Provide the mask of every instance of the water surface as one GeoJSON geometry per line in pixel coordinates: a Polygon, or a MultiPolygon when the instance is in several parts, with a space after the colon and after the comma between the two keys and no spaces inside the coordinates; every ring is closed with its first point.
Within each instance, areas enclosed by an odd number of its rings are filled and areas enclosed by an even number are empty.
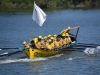
{"type": "MultiPolygon", "coordinates": [[[[77,41],[83,43],[87,43],[100,44],[100,9],[90,9],[86,10],[80,9],[73,10],[69,9],[67,10],[59,10],[49,11],[45,11],[47,15],[47,19],[44,23],[42,27],[38,26],[32,19],[32,12],[0,12],[0,47],[4,48],[7,47],[19,47],[17,48],[23,47],[22,42],[25,41],[29,42],[29,39],[37,36],[40,35],[44,36],[50,34],[55,35],[53,34],[58,34],[64,29],[68,26],[74,27],[75,26],[80,26],[79,33],[77,39],[77,41]]],[[[28,59],[24,53],[20,53],[10,56],[8,56],[0,57],[0,73],[3,75],[100,75],[100,58],[99,60],[100,55],[99,53],[97,54],[91,55],[87,55],[83,52],[76,51],[74,52],[65,52],[64,54],[60,54],[50,57],[44,58],[28,59]]],[[[1,50],[0,53],[11,52],[16,51],[18,50],[1,50]]],[[[75,33],[77,31],[71,31],[75,33]]]]}

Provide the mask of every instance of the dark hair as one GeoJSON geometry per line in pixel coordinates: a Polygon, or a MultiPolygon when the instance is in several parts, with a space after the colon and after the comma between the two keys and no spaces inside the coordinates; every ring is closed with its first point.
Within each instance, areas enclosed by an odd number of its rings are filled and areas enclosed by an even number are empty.
{"type": "Polygon", "coordinates": [[[59,38],[63,36],[60,34],[56,36],[58,37],[56,38],[59,38]]]}

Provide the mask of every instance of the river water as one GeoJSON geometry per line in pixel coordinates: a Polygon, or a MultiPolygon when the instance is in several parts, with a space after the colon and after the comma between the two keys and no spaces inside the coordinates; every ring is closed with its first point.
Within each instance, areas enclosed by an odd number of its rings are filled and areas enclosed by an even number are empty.
{"type": "MultiPolygon", "coordinates": [[[[25,41],[29,42],[29,39],[37,36],[40,35],[44,36],[50,34],[54,35],[55,34],[59,34],[61,30],[62,30],[68,26],[74,27],[76,26],[80,26],[79,32],[78,34],[77,41],[81,43],[96,44],[100,44],[100,9],[86,9],[88,10],[80,9],[71,10],[73,9],[68,9],[66,10],[61,10],[45,11],[47,15],[47,19],[44,23],[42,27],[41,27],[35,23],[32,19],[32,12],[0,12],[0,48],[21,48],[23,47],[22,42],[25,41]]],[[[71,52],[67,52],[50,57],[43,58],[29,59],[28,59],[24,53],[20,53],[9,56],[0,57],[0,75],[100,75],[100,54],[88,55],[83,52],[75,51],[71,52]]],[[[6,49],[4,50],[0,50],[0,54],[8,52],[13,52],[18,50],[16,49],[10,49],[6,50],[6,49]]],[[[73,33],[77,31],[72,31],[73,33]]]]}

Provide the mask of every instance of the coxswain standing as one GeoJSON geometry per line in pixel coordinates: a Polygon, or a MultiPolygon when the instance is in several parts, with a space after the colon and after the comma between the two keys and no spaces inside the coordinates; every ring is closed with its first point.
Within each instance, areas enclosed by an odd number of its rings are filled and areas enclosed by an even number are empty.
{"type": "Polygon", "coordinates": [[[76,35],[69,33],[70,30],[73,30],[80,27],[78,26],[71,28],[69,25],[67,28],[61,31],[60,35],[68,33],[69,37],[72,41],[73,41],[77,40],[75,38],[76,35]]]}
{"type": "Polygon", "coordinates": [[[67,33],[70,35],[68,36],[76,36],[68,32],[71,30],[75,30],[73,29],[79,28],[79,26],[71,28],[69,25],[66,29],[62,30],[60,34],[67,33]]]}

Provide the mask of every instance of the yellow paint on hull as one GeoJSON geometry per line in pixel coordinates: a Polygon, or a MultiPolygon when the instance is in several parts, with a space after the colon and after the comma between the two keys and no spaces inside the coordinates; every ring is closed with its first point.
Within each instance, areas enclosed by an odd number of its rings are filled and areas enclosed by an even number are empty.
{"type": "Polygon", "coordinates": [[[39,57],[45,57],[52,56],[58,54],[62,52],[61,50],[55,51],[50,51],[37,49],[31,48],[27,48],[29,49],[25,49],[24,52],[27,56],[31,59],[39,57]]]}

